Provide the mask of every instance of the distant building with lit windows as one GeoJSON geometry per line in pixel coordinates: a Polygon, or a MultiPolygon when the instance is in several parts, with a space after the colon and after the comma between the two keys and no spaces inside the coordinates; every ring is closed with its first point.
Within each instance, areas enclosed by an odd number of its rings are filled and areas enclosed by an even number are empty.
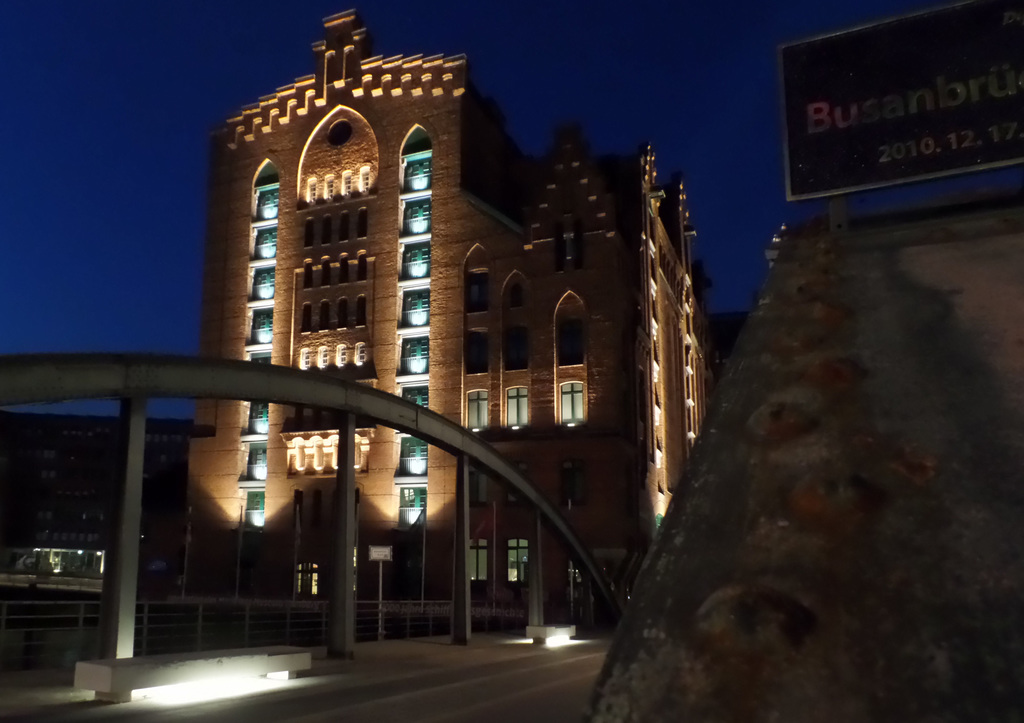
{"type": "MultiPolygon", "coordinates": [[[[290,366],[364,383],[428,407],[474,430],[514,461],[564,512],[621,590],[629,587],[676,486],[703,415],[708,379],[700,291],[693,281],[693,232],[681,177],[660,186],[650,146],[626,156],[594,158],[576,127],[560,129],[549,153],[540,159],[522,155],[504,129],[500,112],[469,83],[465,57],[372,56],[368,34],[354,12],[327,18],[325,40],[314,44],[314,72],[245,108],[216,132],[213,142],[201,341],[202,355],[290,366]]],[[[252,402],[199,402],[196,423],[217,430],[213,437],[193,441],[190,474],[194,524],[189,593],[224,594],[238,584],[243,595],[309,597],[326,585],[317,575],[328,568],[331,505],[338,431],[330,412],[252,402]]],[[[365,565],[367,544],[393,545],[396,558],[385,571],[386,597],[444,599],[450,598],[455,460],[415,438],[380,426],[357,429],[358,585],[376,587],[376,567],[365,565]]],[[[470,574],[475,598],[519,599],[529,559],[532,513],[485,477],[472,473],[470,574]]],[[[568,608],[570,568],[566,553],[552,542],[545,551],[546,594],[553,610],[568,608]]]]}

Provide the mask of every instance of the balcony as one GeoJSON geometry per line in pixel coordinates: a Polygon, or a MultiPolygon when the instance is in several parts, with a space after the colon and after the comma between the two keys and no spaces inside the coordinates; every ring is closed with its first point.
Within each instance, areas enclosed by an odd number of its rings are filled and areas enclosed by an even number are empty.
{"type": "Polygon", "coordinates": [[[411,260],[407,260],[402,262],[400,273],[400,281],[409,281],[423,279],[428,279],[430,275],[430,259],[428,255],[426,258],[411,260]]]}
{"type": "Polygon", "coordinates": [[[279,190],[277,186],[257,189],[256,212],[256,220],[263,221],[275,219],[278,217],[279,200],[279,190]]]}
{"type": "Polygon", "coordinates": [[[402,313],[400,321],[400,328],[414,328],[428,326],[430,319],[430,314],[429,307],[425,308],[408,310],[402,313]]]}
{"type": "Polygon", "coordinates": [[[263,528],[265,524],[265,510],[245,510],[244,522],[246,527],[255,528],[263,528]]]}
{"type": "Polygon", "coordinates": [[[406,202],[403,216],[403,220],[401,236],[414,236],[428,233],[431,229],[431,198],[422,199],[406,202]]]}
{"type": "Polygon", "coordinates": [[[407,159],[403,176],[403,181],[402,192],[404,193],[424,191],[430,189],[432,181],[432,158],[428,155],[425,157],[407,159]]]}
{"type": "Polygon", "coordinates": [[[265,461],[261,463],[255,463],[247,464],[246,467],[245,479],[252,481],[265,481],[267,478],[267,465],[265,461]]]}
{"type": "Polygon", "coordinates": [[[419,522],[425,511],[425,508],[399,508],[398,530],[407,530],[419,522]]]}
{"type": "Polygon", "coordinates": [[[275,294],[275,276],[274,269],[257,269],[254,275],[252,290],[250,297],[250,301],[261,301],[273,299],[275,294]]]}
{"type": "Polygon", "coordinates": [[[429,356],[424,355],[422,356],[403,356],[401,359],[399,373],[402,375],[418,375],[428,373],[429,363],[429,356]]]}
{"type": "Polygon", "coordinates": [[[402,477],[417,476],[425,476],[427,473],[427,458],[424,454],[423,456],[404,456],[400,457],[399,464],[398,476],[402,477]]]}

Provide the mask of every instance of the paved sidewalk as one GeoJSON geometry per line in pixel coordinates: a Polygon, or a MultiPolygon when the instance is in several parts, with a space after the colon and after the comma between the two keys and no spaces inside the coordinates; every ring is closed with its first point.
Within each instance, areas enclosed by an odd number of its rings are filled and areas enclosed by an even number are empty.
{"type": "MultiPolygon", "coordinates": [[[[450,645],[447,637],[423,638],[357,644],[354,661],[328,659],[324,648],[313,648],[313,668],[299,676],[298,689],[282,689],[259,694],[267,703],[300,694],[308,696],[322,690],[325,700],[320,712],[295,709],[294,713],[305,720],[315,720],[342,708],[352,708],[353,717],[367,712],[379,701],[418,695],[423,696],[457,685],[471,685],[473,680],[487,681],[509,675],[521,675],[560,661],[589,658],[586,668],[576,672],[582,690],[588,686],[605,651],[605,641],[582,642],[565,649],[548,650],[526,643],[519,636],[492,633],[475,634],[467,647],[450,645]]],[[[0,674],[0,717],[18,717],[26,720],[69,719],[87,715],[88,719],[134,717],[130,708],[140,717],[148,717],[157,712],[146,708],[148,701],[112,706],[92,702],[92,693],[74,689],[72,670],[11,672],[0,674]]],[[[229,700],[217,701],[218,719],[228,714],[229,700]]],[[[444,713],[445,703],[442,695],[442,702],[431,714],[444,713]]],[[[557,685],[557,681],[545,680],[542,687],[557,685]]],[[[200,714],[205,703],[191,706],[200,714]]],[[[420,720],[414,705],[412,720],[420,720]]]]}

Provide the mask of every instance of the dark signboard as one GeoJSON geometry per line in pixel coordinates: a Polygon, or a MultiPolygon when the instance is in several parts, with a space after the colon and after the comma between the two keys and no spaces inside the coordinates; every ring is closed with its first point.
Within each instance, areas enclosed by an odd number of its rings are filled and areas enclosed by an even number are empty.
{"type": "Polygon", "coordinates": [[[787,194],[790,199],[810,198],[1007,165],[1024,161],[1024,0],[977,0],[780,47],[786,151],[787,194]]]}

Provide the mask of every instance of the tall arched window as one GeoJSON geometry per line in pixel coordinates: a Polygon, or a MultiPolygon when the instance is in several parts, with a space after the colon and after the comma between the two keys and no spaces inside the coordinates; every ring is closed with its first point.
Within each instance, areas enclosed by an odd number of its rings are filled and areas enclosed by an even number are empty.
{"type": "Polygon", "coordinates": [[[347,283],[349,280],[349,260],[347,255],[343,254],[340,259],[339,268],[339,283],[347,283]]]}
{"type": "Polygon", "coordinates": [[[319,322],[319,330],[323,331],[330,328],[330,303],[326,300],[322,300],[320,305],[319,322]]]}
{"type": "Polygon", "coordinates": [[[350,228],[350,215],[348,211],[345,211],[341,213],[339,220],[338,233],[338,242],[344,242],[349,240],[350,228]]]}
{"type": "Polygon", "coordinates": [[[365,326],[367,318],[366,297],[361,295],[357,298],[356,307],[356,326],[365,326]]]}
{"type": "Polygon", "coordinates": [[[563,320],[559,323],[557,344],[558,362],[559,366],[582,364],[585,358],[584,331],[582,319],[571,318],[563,320]]]}
{"type": "Polygon", "coordinates": [[[312,310],[311,303],[303,303],[301,321],[301,332],[307,332],[311,331],[312,323],[312,310]]]}
{"type": "Polygon", "coordinates": [[[303,282],[303,288],[312,288],[313,284],[313,266],[312,261],[306,261],[304,265],[303,282]]]}
{"type": "Polygon", "coordinates": [[[331,282],[331,264],[328,259],[324,259],[321,264],[320,286],[329,286],[331,282]]]}
{"type": "Polygon", "coordinates": [[[518,308],[523,306],[524,302],[523,286],[517,282],[511,285],[509,291],[509,308],[518,308]]]}
{"type": "Polygon", "coordinates": [[[363,281],[367,279],[367,258],[365,254],[360,254],[358,258],[357,267],[357,280],[363,281]]]}
{"type": "Polygon", "coordinates": [[[321,226],[321,243],[326,244],[330,243],[332,236],[332,219],[329,214],[322,219],[321,226]]]}
{"type": "Polygon", "coordinates": [[[368,213],[366,208],[359,208],[357,215],[357,238],[366,238],[368,231],[368,213]]]}
{"type": "Polygon", "coordinates": [[[349,320],[348,303],[347,298],[341,298],[338,302],[338,328],[347,328],[349,325],[349,320]]]}
{"type": "Polygon", "coordinates": [[[346,344],[341,344],[337,346],[336,353],[336,365],[339,367],[344,367],[348,362],[348,348],[346,344]]]}
{"type": "Polygon", "coordinates": [[[304,247],[309,247],[313,246],[314,242],[315,231],[314,220],[311,218],[307,218],[305,222],[304,231],[304,247]]]}

